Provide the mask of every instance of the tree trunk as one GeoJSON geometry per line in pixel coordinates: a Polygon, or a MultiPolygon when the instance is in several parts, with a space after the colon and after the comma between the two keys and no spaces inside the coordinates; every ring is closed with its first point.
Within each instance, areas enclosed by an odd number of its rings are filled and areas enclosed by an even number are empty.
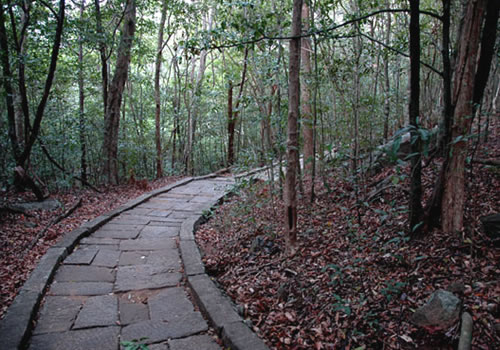
{"type": "Polygon", "coordinates": [[[453,93],[452,98],[455,106],[453,124],[451,132],[451,141],[450,152],[446,155],[450,162],[445,162],[443,197],[441,206],[442,230],[446,232],[453,232],[463,230],[463,214],[465,199],[465,161],[467,153],[467,142],[466,137],[470,131],[475,110],[474,102],[481,100],[485,85],[482,81],[487,80],[491,61],[492,50],[488,46],[495,42],[496,30],[499,8],[497,0],[476,0],[468,3],[461,33],[458,52],[453,93]],[[480,34],[487,3],[488,6],[483,34],[480,34]],[[479,44],[482,37],[481,50],[479,50],[479,44]],[[478,66],[477,62],[483,66],[478,66]]]}
{"type": "Polygon", "coordinates": [[[409,113],[409,122],[411,129],[411,149],[410,186],[409,211],[409,216],[410,232],[414,234],[418,234],[423,214],[423,210],[421,202],[422,193],[421,176],[422,165],[421,160],[421,139],[418,132],[419,126],[420,85],[420,38],[419,15],[419,0],[410,0],[410,90],[409,113]]]}
{"type": "MultiPolygon", "coordinates": [[[[79,63],[78,72],[79,98],[79,131],[81,155],[80,159],[81,173],[81,178],[83,183],[87,183],[87,164],[86,155],[87,151],[86,147],[85,116],[85,103],[84,82],[83,59],[83,36],[80,32],[79,38],[78,65],[79,63]]],[[[80,7],[80,18],[83,22],[83,17],[85,9],[85,0],[82,0],[80,7]]]]}
{"type": "MultiPolygon", "coordinates": [[[[308,187],[306,191],[307,196],[310,198],[312,194],[312,183],[311,185],[314,162],[314,137],[313,118],[311,104],[311,90],[309,82],[312,77],[311,60],[311,41],[309,37],[303,37],[301,44],[301,60],[303,76],[301,86],[301,113],[304,144],[303,154],[304,164],[304,178],[308,187]]],[[[309,29],[309,23],[310,19],[309,12],[309,8],[306,2],[303,2],[302,9],[302,22],[303,30],[307,32],[309,29]]]]}
{"type": "Polygon", "coordinates": [[[245,82],[246,78],[247,64],[248,52],[248,48],[245,48],[244,60],[243,67],[242,75],[242,79],[239,85],[239,90],[236,103],[235,109],[233,112],[232,103],[232,90],[233,86],[231,81],[229,82],[228,99],[228,162],[228,166],[233,165],[234,161],[234,138],[235,128],[238,117],[239,111],[239,107],[241,100],[245,82]]]}
{"type": "Polygon", "coordinates": [[[234,159],[234,141],[235,121],[233,118],[233,88],[232,81],[229,81],[228,86],[228,107],[227,105],[228,113],[228,122],[227,126],[228,138],[227,164],[229,166],[233,165],[234,159]]]}
{"type": "MultiPolygon", "coordinates": [[[[384,93],[385,97],[384,106],[384,126],[383,133],[384,143],[387,143],[389,134],[390,109],[390,98],[391,94],[390,89],[389,63],[389,55],[387,51],[384,56],[384,85],[385,89],[384,93]]],[[[390,46],[391,36],[391,14],[387,12],[387,22],[385,42],[386,46],[390,46]]]]}
{"type": "Polygon", "coordinates": [[[102,24],[102,18],[100,8],[100,0],[95,0],[96,18],[96,32],[98,36],[98,46],[100,55],[101,65],[102,91],[103,103],[103,107],[104,117],[107,113],[108,97],[108,90],[109,86],[108,79],[108,69],[107,65],[108,59],[106,52],[107,48],[104,30],[102,24]]]}
{"type": "Polygon", "coordinates": [[[161,125],[160,121],[161,113],[160,86],[160,79],[162,58],[163,44],[164,28],[166,20],[167,1],[163,0],[160,24],[158,36],[157,51],[155,63],[155,103],[156,107],[155,112],[155,134],[156,156],[156,179],[163,177],[162,156],[161,135],[160,131],[161,125]]]}
{"type": "MultiPolygon", "coordinates": [[[[44,85],[38,106],[36,107],[33,125],[30,125],[28,105],[24,75],[24,70],[25,64],[24,60],[19,60],[18,81],[19,89],[19,93],[25,119],[25,143],[21,146],[16,134],[16,123],[14,101],[15,92],[10,82],[14,80],[10,67],[9,44],[5,24],[5,20],[3,10],[3,6],[0,6],[0,37],[1,59],[6,97],[7,113],[9,128],[9,135],[17,168],[25,175],[21,176],[14,174],[14,178],[21,181],[14,181],[24,187],[27,179],[31,180],[27,187],[32,188],[38,200],[43,200],[44,198],[40,191],[26,173],[25,169],[31,154],[32,148],[39,134],[43,117],[55,74],[62,39],[65,11],[65,0],[60,0],[56,19],[57,24],[52,47],[49,65],[44,85]]],[[[17,53],[19,57],[22,53],[23,42],[25,37],[23,32],[21,38],[17,38],[15,34],[13,35],[16,46],[17,53]]],[[[30,7],[27,4],[22,11],[29,11],[30,7]]],[[[26,21],[23,25],[24,30],[29,23],[26,21]]],[[[11,17],[12,22],[15,26],[15,18],[11,17]]]]}
{"type": "Polygon", "coordinates": [[[135,0],[127,0],[123,26],[121,36],[114,76],[111,82],[108,98],[108,107],[105,118],[105,125],[103,145],[104,162],[103,167],[103,172],[109,184],[118,184],[118,139],[120,111],[124,87],[128,77],[128,70],[130,62],[131,49],[135,32],[136,10],[135,0]]]}
{"type": "Polygon", "coordinates": [[[285,229],[287,236],[287,250],[289,254],[294,254],[296,249],[297,231],[297,204],[296,181],[296,176],[298,164],[298,120],[300,113],[300,57],[301,41],[300,37],[301,31],[301,20],[302,0],[294,0],[293,5],[293,10],[292,27],[289,54],[289,101],[288,124],[287,158],[288,162],[285,183],[284,199],[285,205],[285,219],[286,217],[285,229]]]}

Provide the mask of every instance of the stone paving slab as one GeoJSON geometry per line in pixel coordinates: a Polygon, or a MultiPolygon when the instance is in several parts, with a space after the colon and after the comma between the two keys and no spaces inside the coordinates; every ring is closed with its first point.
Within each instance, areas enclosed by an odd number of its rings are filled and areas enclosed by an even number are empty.
{"type": "Polygon", "coordinates": [[[125,341],[130,341],[134,339],[147,338],[143,341],[147,344],[162,342],[172,338],[178,338],[190,336],[208,330],[208,325],[199,312],[194,312],[174,319],[170,322],[154,321],[146,321],[137,323],[124,327],[121,334],[121,339],[125,341]]]}
{"type": "Polygon", "coordinates": [[[138,236],[141,229],[142,228],[136,228],[138,229],[124,230],[100,230],[96,231],[93,235],[93,237],[98,238],[115,238],[120,240],[129,239],[134,239],[138,236]]]}
{"type": "Polygon", "coordinates": [[[100,249],[94,259],[92,263],[92,266],[97,266],[113,268],[117,266],[120,256],[120,251],[116,250],[102,249],[100,249]]]}
{"type": "Polygon", "coordinates": [[[113,283],[101,282],[56,282],[51,285],[49,295],[74,296],[91,296],[108,294],[112,292],[113,287],[113,283]]]}
{"type": "Polygon", "coordinates": [[[114,288],[114,292],[124,292],[132,290],[153,289],[176,286],[180,281],[183,276],[179,273],[171,273],[169,270],[162,266],[146,265],[135,265],[133,266],[119,266],[118,268],[116,282],[114,288]]]}
{"type": "Polygon", "coordinates": [[[94,327],[115,325],[118,320],[118,302],[116,296],[112,295],[103,295],[88,298],[85,302],[74,324],[73,329],[77,329],[94,327]]]}
{"type": "Polygon", "coordinates": [[[120,241],[119,239],[105,238],[88,237],[83,239],[82,239],[80,243],[82,244],[89,245],[119,245],[120,241]]]}
{"type": "Polygon", "coordinates": [[[125,251],[135,251],[148,250],[146,251],[157,250],[176,249],[176,245],[174,239],[137,239],[135,240],[125,240],[121,241],[120,246],[120,250],[125,251]]]}
{"type": "Polygon", "coordinates": [[[173,339],[168,341],[169,350],[193,350],[197,349],[204,350],[220,350],[220,346],[215,342],[213,338],[207,335],[198,335],[180,339],[173,339]]]}
{"type": "Polygon", "coordinates": [[[188,298],[183,288],[169,288],[154,296],[148,299],[148,303],[151,320],[156,321],[164,321],[171,322],[184,314],[194,312],[193,306],[192,302],[188,298]]]}
{"type": "Polygon", "coordinates": [[[114,327],[97,328],[57,333],[38,335],[32,336],[30,350],[89,350],[93,349],[106,350],[118,350],[119,342],[120,327],[112,326],[114,327]]]}
{"type": "Polygon", "coordinates": [[[180,231],[180,227],[176,226],[146,226],[140,233],[138,239],[153,239],[171,237],[177,237],[180,231]]]}
{"type": "Polygon", "coordinates": [[[54,279],[59,282],[114,282],[114,271],[111,269],[103,267],[87,266],[82,266],[64,265],[59,268],[57,273],[54,279]]]}
{"type": "Polygon", "coordinates": [[[58,332],[69,331],[84,301],[83,298],[74,298],[58,296],[48,296],[45,301],[45,304],[42,310],[37,324],[38,324],[34,331],[34,334],[38,334],[58,332]]]}
{"type": "Polygon", "coordinates": [[[67,265],[90,265],[94,258],[98,252],[98,250],[97,249],[89,248],[80,248],[74,251],[65,259],[63,263],[67,265]]]}
{"type": "Polygon", "coordinates": [[[119,307],[120,325],[127,325],[140,322],[149,320],[149,313],[148,306],[140,302],[131,302],[125,299],[121,298],[119,300],[119,307]]]}

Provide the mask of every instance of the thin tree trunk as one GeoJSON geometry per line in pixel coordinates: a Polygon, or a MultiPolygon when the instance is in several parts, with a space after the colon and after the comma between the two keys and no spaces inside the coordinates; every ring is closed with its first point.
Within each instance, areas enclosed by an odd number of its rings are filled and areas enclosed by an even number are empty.
{"type": "Polygon", "coordinates": [[[110,87],[107,106],[108,107],[105,119],[105,125],[103,145],[104,160],[103,169],[103,173],[106,177],[109,184],[116,184],[119,182],[118,175],[118,139],[120,111],[124,87],[128,77],[128,71],[133,40],[135,31],[136,11],[136,7],[135,0],[128,0],[126,6],[124,20],[115,71],[110,87]]]}
{"type": "Polygon", "coordinates": [[[228,144],[227,161],[227,165],[230,166],[234,163],[234,140],[235,122],[233,118],[233,85],[231,79],[228,84],[228,104],[227,108],[228,118],[227,130],[228,134],[228,144]]]}
{"type": "MultiPolygon", "coordinates": [[[[85,130],[86,126],[85,115],[85,101],[84,82],[83,59],[83,36],[81,32],[79,35],[79,42],[78,61],[79,65],[78,72],[79,94],[79,129],[81,157],[80,158],[81,175],[82,183],[87,183],[87,164],[86,155],[87,151],[86,146],[86,134],[85,130]]],[[[82,0],[80,7],[80,18],[82,21],[85,9],[85,0],[82,0]]]]}
{"type": "Polygon", "coordinates": [[[296,249],[297,231],[297,204],[296,181],[296,175],[298,164],[298,120],[300,113],[300,57],[301,41],[300,37],[301,31],[301,24],[302,0],[294,0],[293,4],[292,27],[289,54],[289,101],[288,124],[287,158],[288,162],[286,175],[284,196],[285,202],[285,219],[286,217],[285,229],[287,236],[287,250],[289,254],[294,254],[296,249]]]}
{"type": "Polygon", "coordinates": [[[234,161],[234,135],[236,123],[238,119],[239,109],[239,105],[241,101],[244,85],[246,78],[247,64],[248,52],[248,48],[245,48],[244,60],[243,67],[242,75],[242,79],[239,85],[239,90],[235,107],[235,111],[233,111],[232,104],[232,90],[233,86],[231,81],[229,82],[228,99],[228,162],[228,166],[233,165],[234,161]]]}
{"type": "MultiPolygon", "coordinates": [[[[384,143],[387,143],[389,134],[390,109],[390,98],[391,94],[390,89],[389,63],[389,55],[387,51],[384,56],[384,80],[385,90],[384,113],[384,128],[383,133],[384,143]]],[[[387,12],[387,22],[385,42],[386,46],[390,46],[391,36],[391,14],[387,12]]],[[[389,3],[386,4],[389,5],[389,3]]]]}
{"type": "MultiPolygon", "coordinates": [[[[303,77],[301,85],[301,113],[304,144],[303,154],[304,170],[304,178],[308,187],[306,190],[306,194],[310,199],[312,195],[312,178],[314,162],[314,137],[313,118],[311,104],[311,90],[309,82],[312,77],[311,60],[311,40],[307,37],[303,37],[301,44],[301,60],[303,77]]],[[[309,23],[310,19],[309,8],[306,2],[303,2],[302,9],[302,22],[303,30],[307,32],[310,26],[309,23]]]]}
{"type": "Polygon", "coordinates": [[[100,9],[100,0],[95,0],[96,18],[96,32],[98,36],[98,44],[100,56],[101,64],[102,91],[103,104],[103,108],[104,116],[108,115],[107,114],[108,98],[108,90],[109,86],[108,79],[108,60],[106,50],[107,52],[107,48],[104,31],[102,24],[102,17],[100,9]]]}
{"type": "Polygon", "coordinates": [[[157,49],[155,64],[155,103],[156,107],[155,112],[155,134],[156,156],[156,178],[160,178],[163,176],[162,157],[161,135],[160,131],[161,127],[160,119],[161,115],[160,84],[160,80],[162,57],[163,46],[164,28],[166,20],[167,2],[166,0],[163,0],[160,24],[158,36],[157,49]]]}
{"type": "Polygon", "coordinates": [[[422,165],[421,158],[421,140],[418,132],[419,126],[420,84],[420,38],[419,15],[419,0],[410,0],[410,90],[409,113],[409,124],[411,128],[411,148],[410,187],[409,210],[409,228],[411,233],[416,234],[420,231],[420,225],[423,214],[423,210],[421,202],[422,193],[421,176],[422,165]]]}

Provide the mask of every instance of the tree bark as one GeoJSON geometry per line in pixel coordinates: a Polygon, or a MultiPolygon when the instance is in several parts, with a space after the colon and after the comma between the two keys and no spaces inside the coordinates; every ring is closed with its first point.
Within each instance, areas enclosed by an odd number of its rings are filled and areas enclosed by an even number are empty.
{"type": "Polygon", "coordinates": [[[285,209],[285,219],[286,217],[285,229],[287,236],[287,250],[289,254],[294,254],[296,249],[297,233],[297,203],[296,180],[298,161],[298,120],[300,113],[300,75],[301,23],[302,0],[294,0],[293,4],[292,27],[289,54],[289,101],[288,124],[287,157],[288,162],[285,183],[284,195],[285,209]]]}
{"type": "Polygon", "coordinates": [[[419,126],[420,84],[420,49],[419,0],[410,0],[410,74],[410,91],[409,114],[409,119],[411,139],[411,149],[410,186],[409,211],[409,229],[412,234],[417,234],[420,230],[420,225],[423,214],[423,210],[421,202],[422,193],[421,174],[422,169],[421,140],[420,136],[418,132],[419,126]]]}
{"type": "Polygon", "coordinates": [[[233,118],[233,86],[232,81],[229,81],[228,86],[228,104],[227,108],[228,118],[227,130],[228,134],[228,142],[227,161],[227,165],[230,166],[234,163],[234,143],[235,121],[233,118]]]}
{"type": "Polygon", "coordinates": [[[101,65],[102,91],[103,107],[104,117],[107,113],[108,95],[109,82],[108,84],[108,69],[107,65],[108,59],[106,51],[107,49],[106,41],[104,31],[102,24],[102,18],[100,8],[100,0],[95,0],[96,18],[96,32],[98,36],[98,46],[100,55],[101,65]]]}
{"type": "MultiPolygon", "coordinates": [[[[81,33],[79,34],[78,69],[79,100],[79,129],[80,145],[81,155],[80,159],[81,173],[81,178],[83,183],[87,182],[87,164],[86,155],[87,151],[86,146],[86,134],[85,130],[86,126],[85,115],[85,101],[84,82],[83,59],[83,34],[81,33]]],[[[80,18],[83,22],[83,17],[85,9],[85,0],[82,0],[80,7],[80,18]]]]}
{"type": "Polygon", "coordinates": [[[228,96],[228,128],[227,126],[228,134],[228,156],[227,160],[228,166],[233,165],[234,161],[234,141],[235,127],[238,119],[239,109],[240,104],[246,78],[247,64],[248,52],[248,48],[245,48],[243,67],[242,76],[241,81],[239,85],[239,90],[235,107],[233,111],[232,103],[233,95],[232,90],[233,88],[231,80],[229,83],[228,96]]]}
{"type": "Polygon", "coordinates": [[[136,7],[135,0],[127,0],[123,26],[121,36],[114,76],[111,82],[108,98],[108,107],[105,118],[105,126],[103,144],[103,151],[104,157],[103,172],[109,184],[116,184],[119,182],[118,175],[118,163],[117,159],[118,153],[118,139],[120,111],[124,87],[128,77],[128,71],[130,60],[131,50],[135,31],[136,11],[136,7]]]}
{"type": "Polygon", "coordinates": [[[161,125],[160,121],[161,113],[160,86],[160,80],[162,57],[163,46],[164,28],[166,20],[167,2],[166,0],[163,0],[162,4],[162,8],[160,24],[158,36],[157,49],[155,64],[155,106],[156,104],[155,113],[155,134],[156,156],[156,179],[163,177],[162,157],[161,134],[161,125]]]}
{"type": "Polygon", "coordinates": [[[451,140],[450,151],[447,155],[449,162],[445,161],[443,197],[441,207],[442,220],[441,225],[443,231],[448,232],[460,231],[463,227],[463,213],[465,201],[465,161],[467,153],[467,142],[466,137],[470,131],[475,110],[474,102],[481,99],[486,84],[481,82],[488,79],[489,67],[487,67],[487,73],[482,72],[486,67],[478,68],[477,62],[483,65],[490,65],[492,50],[488,50],[488,45],[495,41],[499,7],[497,0],[478,0],[468,2],[463,26],[460,37],[453,92],[452,96],[455,107],[453,125],[451,131],[451,140]],[[484,29],[481,37],[481,28],[485,14],[486,6],[488,7],[484,29]],[[479,44],[482,37],[481,52],[479,48],[479,44]]]}
{"type": "MultiPolygon", "coordinates": [[[[311,185],[314,162],[314,136],[313,119],[311,103],[311,88],[309,82],[312,78],[311,57],[311,40],[307,37],[302,38],[301,47],[302,80],[301,85],[301,113],[304,144],[303,154],[304,164],[304,178],[309,186],[306,191],[306,195],[310,198],[312,194],[312,183],[311,185]]],[[[303,2],[302,9],[302,22],[303,30],[307,32],[309,29],[309,20],[310,22],[309,8],[306,2],[303,2]]]]}
{"type": "MultiPolygon", "coordinates": [[[[65,11],[65,0],[60,0],[59,5],[58,12],[55,19],[57,24],[52,47],[48,70],[40,99],[35,111],[33,125],[30,125],[29,113],[24,76],[24,60],[19,60],[18,73],[18,78],[19,94],[25,119],[25,124],[24,129],[25,135],[24,144],[20,146],[16,133],[16,122],[14,100],[15,93],[11,83],[14,79],[10,66],[10,54],[8,38],[3,10],[3,6],[0,3],[0,46],[2,53],[0,58],[3,71],[4,84],[6,96],[7,114],[9,126],[9,135],[13,152],[17,168],[25,175],[20,177],[20,172],[16,171],[14,175],[15,181],[22,189],[27,182],[23,180],[29,179],[25,169],[31,154],[32,148],[39,134],[42,121],[54,78],[62,39],[65,11]]],[[[30,7],[23,3],[23,25],[20,38],[17,38],[15,32],[13,36],[18,56],[22,54],[22,48],[29,22],[29,15],[30,7]]],[[[39,201],[45,199],[34,182],[30,179],[29,187],[33,190],[39,201]]],[[[15,30],[15,18],[11,9],[12,30],[15,30]]]]}

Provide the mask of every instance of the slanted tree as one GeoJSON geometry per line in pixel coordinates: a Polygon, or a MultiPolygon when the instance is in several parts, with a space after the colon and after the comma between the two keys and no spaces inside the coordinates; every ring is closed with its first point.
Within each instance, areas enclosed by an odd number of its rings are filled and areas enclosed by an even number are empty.
{"type": "MultiPolygon", "coordinates": [[[[54,14],[56,22],[56,28],[53,39],[50,60],[44,84],[38,104],[35,109],[33,123],[30,114],[30,103],[27,92],[25,70],[27,62],[23,57],[24,45],[30,24],[29,18],[32,7],[28,4],[20,4],[20,10],[23,14],[21,29],[17,27],[16,18],[12,6],[18,6],[8,2],[6,7],[9,11],[14,48],[18,74],[17,79],[18,91],[13,90],[12,81],[16,80],[12,71],[9,40],[5,24],[4,3],[0,0],[0,64],[2,64],[4,91],[7,109],[7,115],[9,128],[8,132],[16,165],[15,173],[16,185],[21,188],[26,186],[32,189],[38,200],[44,200],[44,195],[35,183],[28,175],[26,169],[32,152],[33,146],[39,135],[42,121],[51,90],[57,65],[62,37],[65,14],[65,0],[60,0],[57,12],[50,7],[50,12],[54,14]],[[16,121],[14,99],[15,94],[19,95],[24,121],[24,140],[18,140],[16,132],[16,121]]],[[[50,6],[46,4],[38,4],[38,6],[50,6]]]]}
{"type": "Polygon", "coordinates": [[[108,183],[115,184],[119,183],[118,174],[118,141],[120,110],[124,87],[127,80],[131,54],[131,50],[134,37],[136,21],[136,7],[135,0],[128,0],[126,4],[120,43],[118,48],[117,59],[114,75],[110,85],[105,120],[105,126],[103,142],[103,151],[104,155],[103,168],[103,174],[106,178],[108,183]]]}
{"type": "Polygon", "coordinates": [[[481,101],[489,72],[497,30],[497,25],[499,14],[499,2],[495,0],[470,0],[467,5],[459,42],[457,58],[455,68],[452,98],[454,109],[453,123],[451,127],[451,143],[444,164],[444,171],[443,196],[441,206],[441,213],[442,219],[441,226],[443,231],[448,232],[460,231],[463,227],[463,219],[465,199],[465,162],[467,154],[467,135],[469,135],[477,102],[481,101]]]}
{"type": "Polygon", "coordinates": [[[297,198],[296,183],[298,163],[298,152],[299,148],[298,137],[298,120],[300,113],[300,60],[301,48],[302,6],[302,0],[293,0],[292,25],[289,53],[289,97],[287,153],[287,166],[284,191],[285,217],[285,231],[287,235],[287,250],[289,254],[294,254],[296,249],[297,231],[297,198]]]}
{"type": "Polygon", "coordinates": [[[420,49],[419,0],[410,0],[410,23],[409,27],[410,35],[409,41],[410,49],[410,87],[409,118],[410,132],[412,141],[411,146],[410,185],[409,209],[410,213],[409,221],[410,227],[410,232],[416,233],[421,226],[420,224],[423,216],[423,210],[421,200],[422,195],[421,174],[422,169],[421,140],[418,130],[419,126],[420,85],[420,49]]]}

